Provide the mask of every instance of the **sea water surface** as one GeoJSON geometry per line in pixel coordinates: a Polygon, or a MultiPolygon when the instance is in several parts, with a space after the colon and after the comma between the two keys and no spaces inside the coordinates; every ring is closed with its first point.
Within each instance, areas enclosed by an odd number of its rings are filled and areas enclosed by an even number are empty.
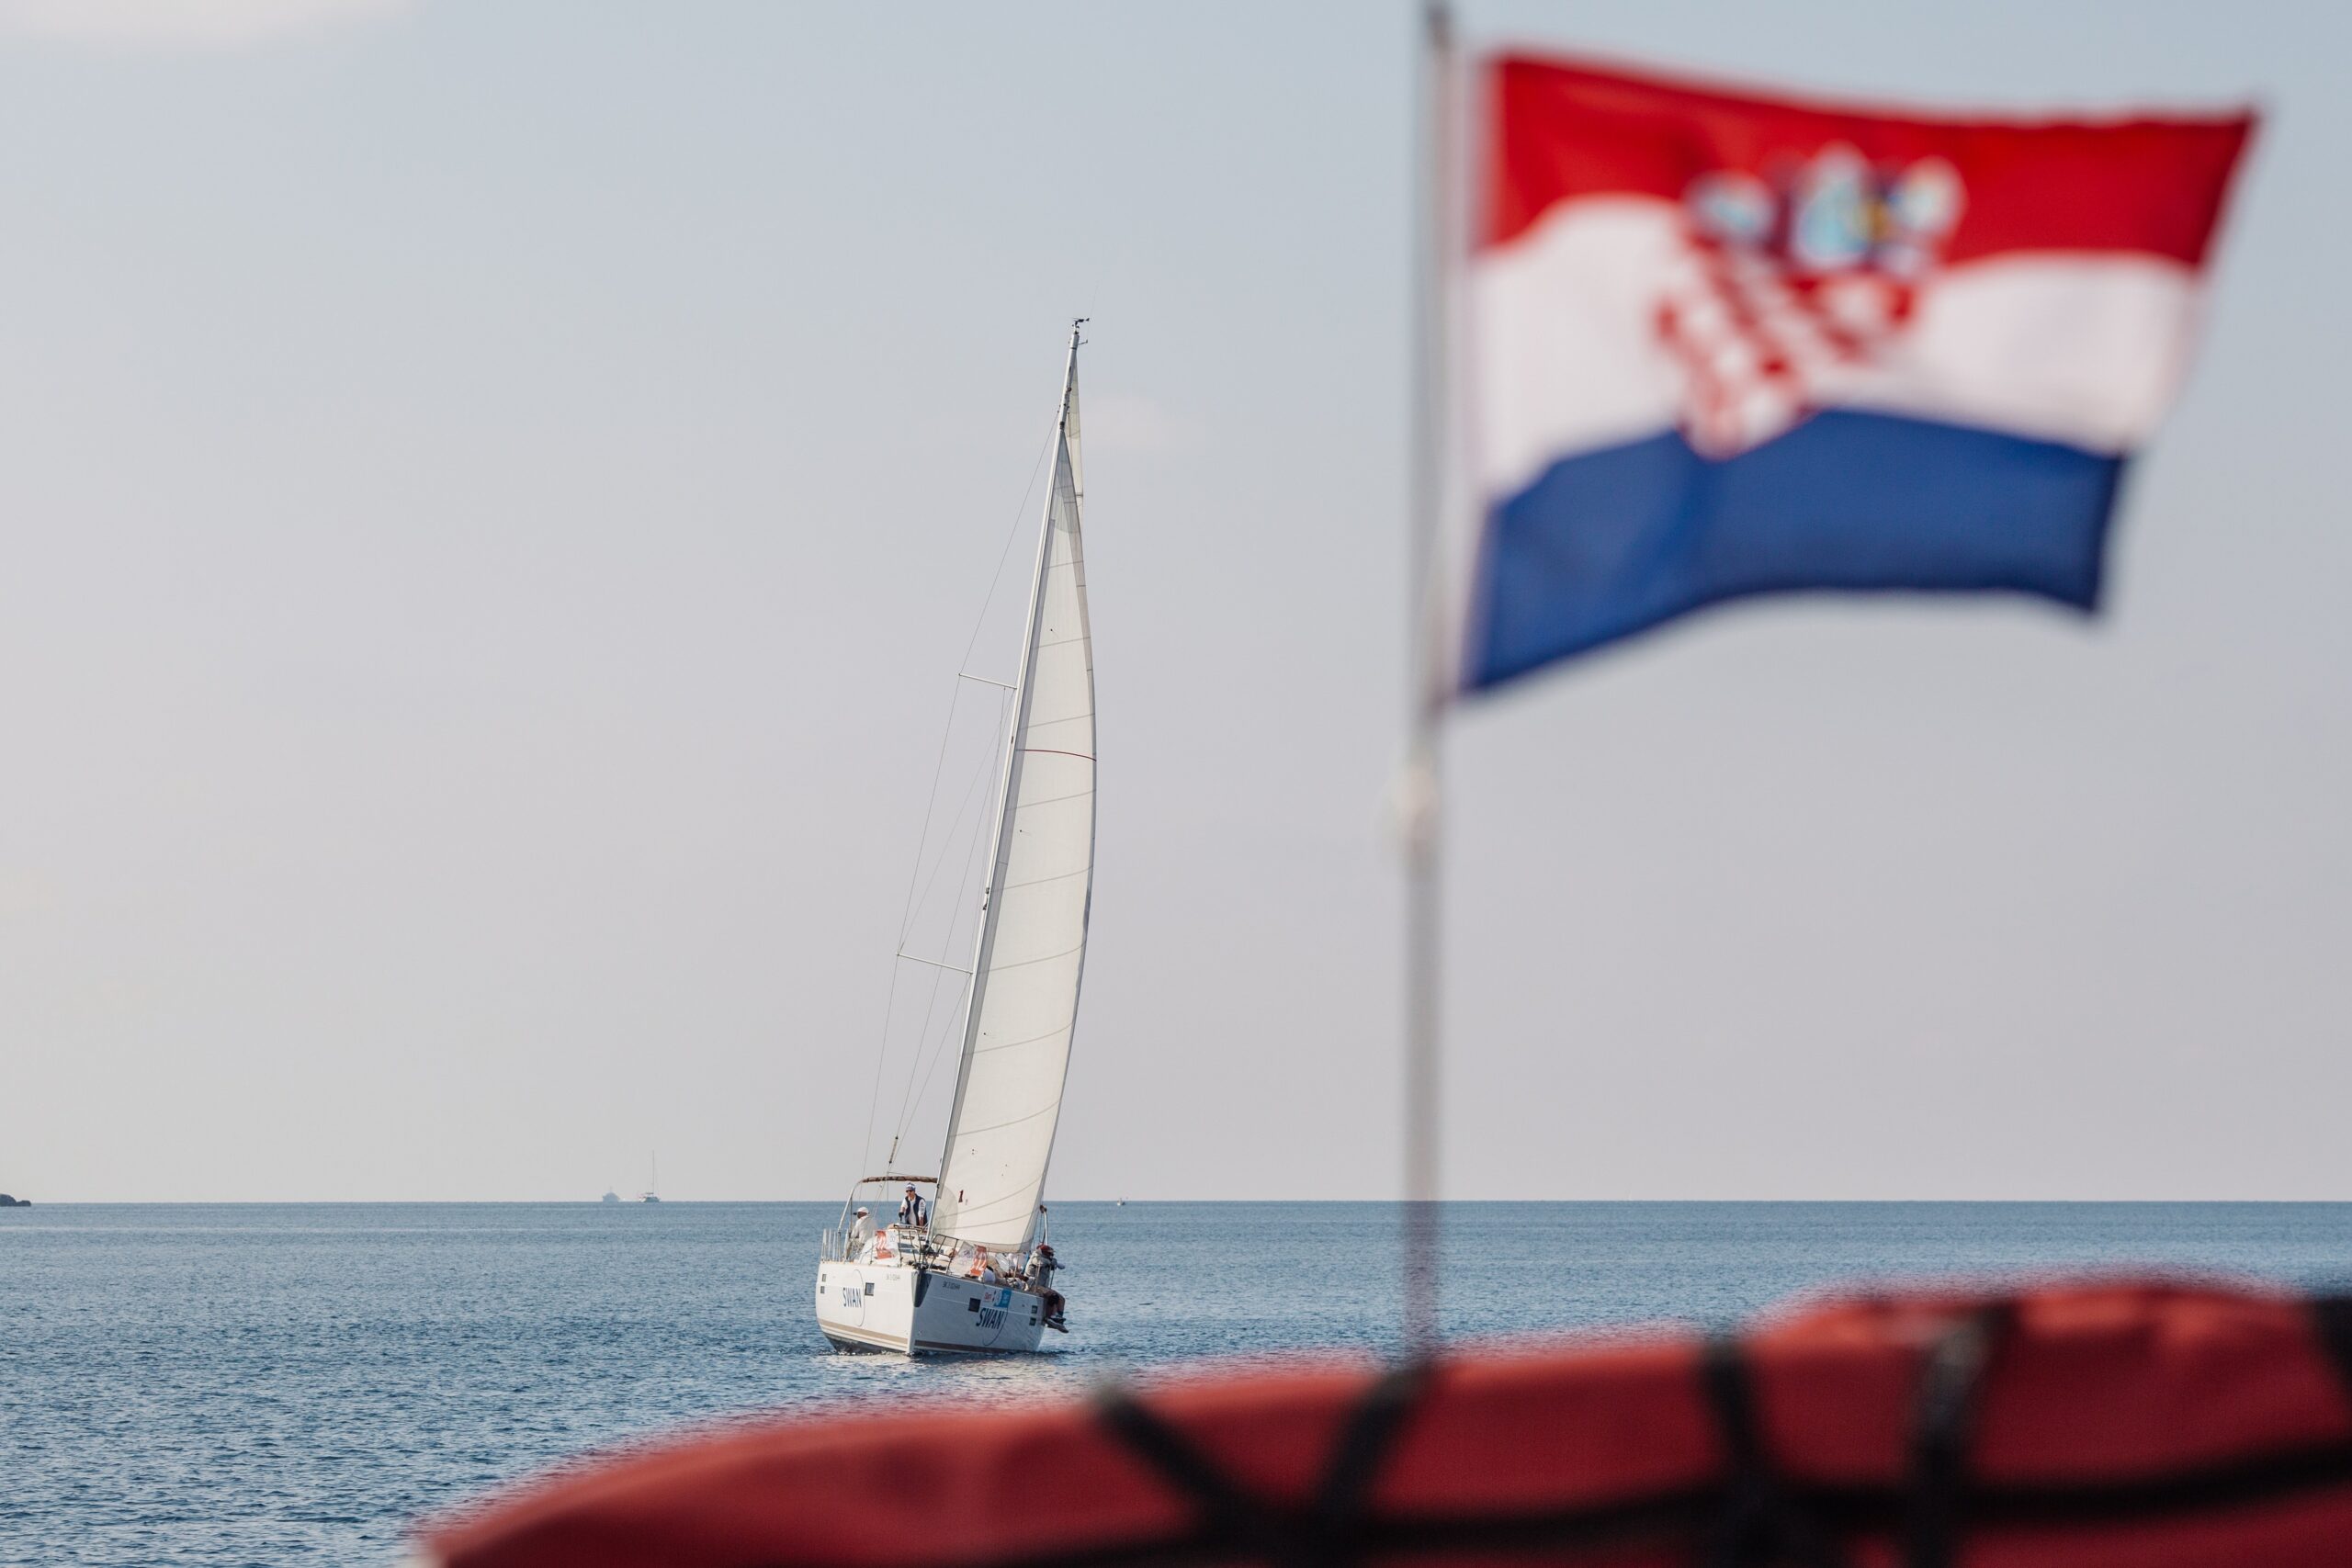
{"type": "MultiPolygon", "coordinates": [[[[922,1362],[830,1352],[810,1318],[817,1235],[838,1215],[831,1204],[60,1205],[0,1211],[0,1565],[387,1563],[413,1520],[571,1455],[683,1424],[925,1391],[1006,1402],[1045,1397],[1106,1375],[1312,1346],[1390,1347],[1398,1329],[1397,1210],[1383,1204],[1064,1203],[1052,1212],[1075,1331],[1044,1356],[985,1362],[922,1362]]],[[[1665,1318],[1719,1324],[1832,1282],[2162,1267],[2320,1286],[2352,1280],[2352,1204],[1468,1203],[1444,1206],[1447,1331],[1474,1337],[1665,1318]]]]}

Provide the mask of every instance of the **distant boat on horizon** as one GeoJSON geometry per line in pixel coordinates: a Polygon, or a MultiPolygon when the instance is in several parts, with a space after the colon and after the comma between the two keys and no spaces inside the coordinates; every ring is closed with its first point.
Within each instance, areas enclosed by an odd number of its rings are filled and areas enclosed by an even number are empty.
{"type": "Polygon", "coordinates": [[[609,1190],[604,1193],[600,1201],[605,1204],[618,1204],[622,1201],[616,1191],[609,1190]]]}
{"type": "Polygon", "coordinates": [[[648,1188],[640,1194],[640,1201],[647,1203],[656,1203],[662,1201],[658,1194],[658,1155],[650,1156],[648,1188]]]}

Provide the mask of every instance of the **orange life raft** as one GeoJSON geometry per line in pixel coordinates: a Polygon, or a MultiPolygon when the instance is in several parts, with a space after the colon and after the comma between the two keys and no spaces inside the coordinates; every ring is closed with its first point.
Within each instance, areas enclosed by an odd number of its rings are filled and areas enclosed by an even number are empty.
{"type": "Polygon", "coordinates": [[[2020,1296],[1903,1295],[1839,1302],[1767,1322],[1734,1340],[1663,1334],[1519,1351],[1460,1351],[1391,1371],[1329,1365],[1247,1371],[1034,1408],[832,1413],[684,1439],[537,1484],[425,1533],[426,1558],[450,1568],[1133,1568],[1181,1562],[1521,1564],[1552,1561],[1626,1568],[2223,1568],[2352,1565],[2352,1303],[2174,1283],[2039,1290],[2020,1296]]]}

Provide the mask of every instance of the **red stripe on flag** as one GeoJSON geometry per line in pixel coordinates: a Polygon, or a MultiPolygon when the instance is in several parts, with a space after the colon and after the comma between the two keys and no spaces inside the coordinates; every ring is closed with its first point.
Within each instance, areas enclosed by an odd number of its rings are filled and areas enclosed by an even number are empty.
{"type": "Polygon", "coordinates": [[[2256,123],[2252,111],[2201,118],[2135,118],[2099,121],[1928,118],[1854,106],[1751,96],[1556,61],[1503,55],[1487,66],[1483,246],[1500,246],[1524,232],[1557,204],[1585,197],[1648,196],[1680,202],[1701,176],[1730,172],[1772,182],[1840,143],[1883,169],[1939,158],[1960,175],[1965,207],[1939,253],[1946,263],[2017,251],[2117,251],[2202,265],[2233,172],[2256,123]]]}

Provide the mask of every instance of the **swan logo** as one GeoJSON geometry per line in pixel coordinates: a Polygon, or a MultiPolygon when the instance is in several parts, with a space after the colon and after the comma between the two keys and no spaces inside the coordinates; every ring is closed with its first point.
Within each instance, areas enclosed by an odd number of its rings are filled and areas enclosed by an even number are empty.
{"type": "Polygon", "coordinates": [[[1681,428],[1694,448],[1713,458],[1734,456],[1787,431],[1821,405],[1827,386],[1881,355],[1914,317],[1922,288],[1936,270],[1965,203],[1962,181],[1949,162],[1930,156],[1895,166],[1872,163],[1849,145],[1836,144],[1764,176],[1740,172],[1713,172],[1693,182],[1685,195],[1686,243],[1657,308],[1657,332],[1686,372],[1681,428]]]}

